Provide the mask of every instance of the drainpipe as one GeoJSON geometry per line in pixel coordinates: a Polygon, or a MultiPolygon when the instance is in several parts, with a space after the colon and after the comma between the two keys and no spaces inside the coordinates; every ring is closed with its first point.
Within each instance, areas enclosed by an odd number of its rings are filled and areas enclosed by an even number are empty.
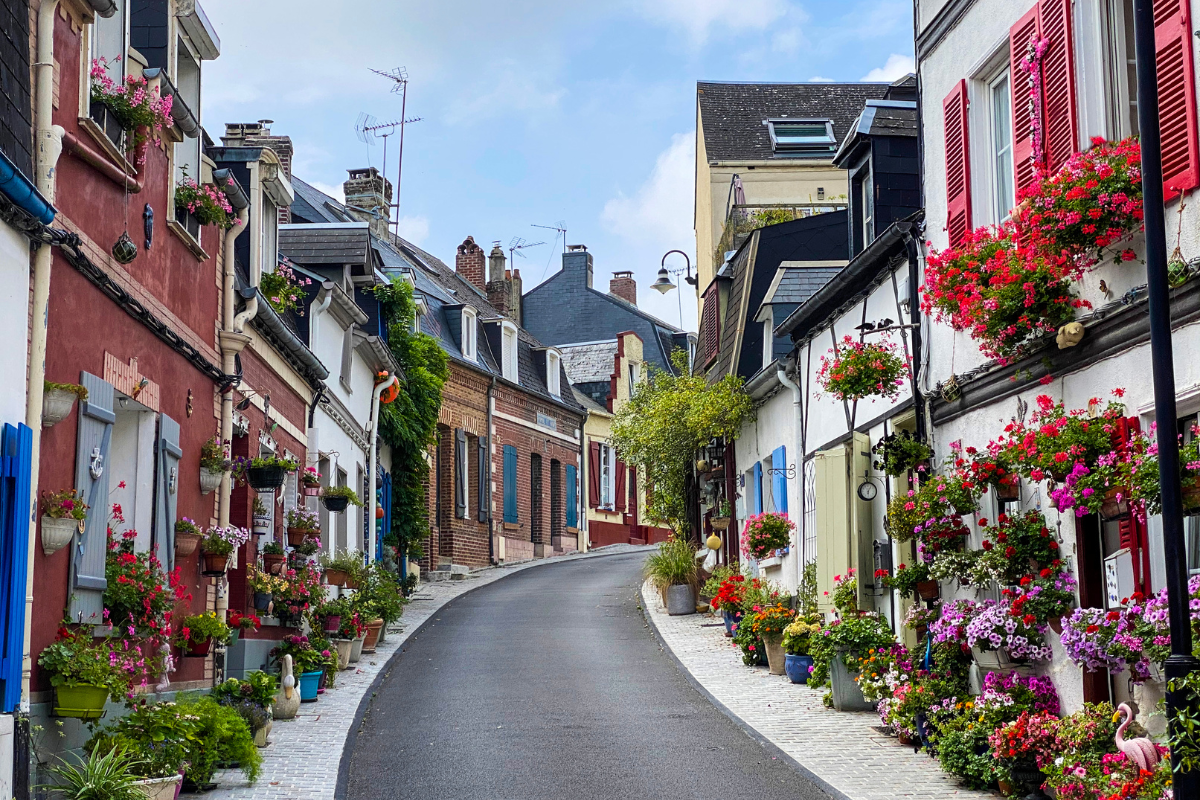
{"type": "Polygon", "coordinates": [[[333,292],[332,287],[327,290],[323,284],[318,297],[318,302],[310,308],[310,341],[315,349],[318,335],[320,316],[329,308],[332,302],[333,292]]]}
{"type": "Polygon", "coordinates": [[[795,442],[798,453],[797,459],[800,464],[800,493],[799,514],[800,524],[796,527],[799,532],[798,563],[798,585],[802,582],[805,564],[803,521],[805,517],[805,493],[804,478],[805,446],[802,413],[802,393],[799,384],[788,377],[786,361],[778,366],[777,377],[783,385],[791,390],[795,409],[795,417],[796,431],[795,442]]]}
{"type": "Polygon", "coordinates": [[[496,564],[492,492],[493,472],[494,466],[492,453],[493,449],[493,394],[497,379],[493,373],[487,393],[486,406],[487,412],[486,427],[488,438],[487,446],[485,450],[488,463],[488,486],[484,494],[488,500],[487,512],[489,564],[496,564]]]}
{"type": "MultiPolygon", "coordinates": [[[[31,636],[38,509],[38,492],[47,335],[48,303],[51,277],[52,247],[43,243],[37,249],[34,258],[33,273],[28,391],[25,423],[32,430],[31,475],[31,516],[27,550],[26,597],[23,638],[22,687],[20,710],[28,714],[32,662],[31,653],[31,636]]],[[[35,117],[36,153],[35,179],[38,190],[51,205],[55,199],[57,161],[61,154],[65,128],[53,124],[54,67],[53,48],[55,22],[58,0],[42,0],[37,18],[37,60],[34,65],[36,97],[35,117]]]]}
{"type": "Polygon", "coordinates": [[[368,506],[368,522],[369,530],[367,562],[371,564],[375,560],[377,532],[377,526],[375,521],[376,507],[376,500],[375,479],[377,467],[377,453],[378,449],[377,434],[379,415],[380,397],[382,392],[393,385],[398,383],[398,378],[393,375],[387,380],[382,382],[374,388],[372,397],[371,416],[368,424],[369,446],[370,450],[368,486],[369,501],[368,506]]]}
{"type": "MultiPolygon", "coordinates": [[[[250,342],[250,337],[235,329],[235,258],[234,249],[237,236],[245,230],[249,215],[249,206],[238,211],[238,223],[224,234],[224,268],[222,328],[219,338],[223,359],[222,371],[227,375],[234,375],[236,355],[250,342]]],[[[231,442],[233,434],[233,385],[222,392],[221,435],[222,442],[231,442]]],[[[229,525],[232,482],[230,473],[225,473],[219,489],[218,502],[218,525],[224,527],[229,525]]]]}

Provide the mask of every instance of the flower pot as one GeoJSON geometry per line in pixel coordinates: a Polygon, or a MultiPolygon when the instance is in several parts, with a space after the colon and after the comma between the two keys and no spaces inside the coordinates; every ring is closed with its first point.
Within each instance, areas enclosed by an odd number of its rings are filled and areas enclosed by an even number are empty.
{"type": "Polygon", "coordinates": [[[253,734],[253,739],[256,747],[263,748],[267,747],[270,743],[268,739],[269,734],[273,726],[273,722],[269,720],[267,724],[255,730],[253,734]]]}
{"type": "Polygon", "coordinates": [[[359,585],[359,581],[355,578],[349,575],[344,582],[344,588],[354,590],[358,589],[359,585]]]}
{"type": "Polygon", "coordinates": [[[252,533],[255,535],[264,535],[270,533],[272,524],[272,517],[263,515],[254,515],[252,519],[252,533]]]}
{"type": "Polygon", "coordinates": [[[981,671],[1011,670],[1021,666],[1020,662],[1015,661],[1010,658],[1006,649],[994,650],[982,650],[974,645],[971,649],[975,663],[981,671]]]}
{"type": "Polygon", "coordinates": [[[1053,617],[1048,620],[1048,623],[1051,629],[1056,633],[1061,635],[1063,631],[1063,625],[1062,616],[1057,617],[1053,617]]]}
{"type": "Polygon", "coordinates": [[[1129,491],[1123,487],[1113,487],[1107,491],[1102,502],[1100,513],[1103,521],[1115,521],[1127,518],[1130,513],[1129,491]]]}
{"type": "Polygon", "coordinates": [[[191,556],[196,550],[199,544],[202,539],[202,535],[198,533],[182,532],[176,531],[174,538],[174,547],[176,558],[185,558],[191,556]]]}
{"type": "Polygon", "coordinates": [[[351,664],[360,662],[365,638],[365,633],[352,641],[349,660],[351,664]]]}
{"type": "Polygon", "coordinates": [[[213,470],[205,467],[201,467],[200,472],[200,485],[202,495],[206,495],[219,488],[225,473],[219,470],[213,470]]]}
{"type": "Polygon", "coordinates": [[[1182,495],[1183,505],[1185,509],[1194,509],[1200,507],[1200,476],[1188,479],[1185,479],[1182,486],[1182,495]]]}
{"type": "Polygon", "coordinates": [[[714,517],[710,519],[711,526],[715,530],[724,531],[728,529],[731,521],[731,517],[714,517]]]}
{"type": "Polygon", "coordinates": [[[695,597],[692,586],[687,584],[668,586],[666,592],[667,608],[669,616],[695,614],[695,597]]]}
{"type": "Polygon", "coordinates": [[[133,786],[143,793],[147,800],[175,800],[178,794],[182,779],[182,774],[168,777],[139,780],[133,782],[133,786]]]}
{"type": "Polygon", "coordinates": [[[380,634],[384,623],[382,619],[375,619],[367,623],[367,630],[363,646],[363,653],[375,653],[380,634]]]}
{"type": "Polygon", "coordinates": [[[318,694],[323,694],[326,690],[328,679],[328,673],[323,670],[319,679],[318,686],[318,694]]]}
{"type": "Polygon", "coordinates": [[[792,683],[803,684],[807,684],[814,662],[812,657],[807,655],[799,655],[787,654],[785,657],[785,672],[792,683]]]}
{"type": "Polygon", "coordinates": [[[725,628],[725,636],[728,638],[733,636],[733,627],[735,623],[735,615],[731,612],[727,610],[721,610],[725,628]]]}
{"type": "Polygon", "coordinates": [[[287,530],[287,538],[289,546],[296,547],[304,544],[311,532],[309,529],[289,527],[287,530]]]}
{"type": "Polygon", "coordinates": [[[43,516],[41,520],[41,537],[44,554],[50,555],[68,545],[73,539],[75,532],[79,530],[81,522],[71,517],[58,518],[43,516]]]}
{"type": "Polygon", "coordinates": [[[44,393],[43,400],[42,428],[49,428],[66,418],[71,412],[78,396],[73,392],[62,389],[52,389],[44,393]]]}
{"type": "Polygon", "coordinates": [[[104,707],[109,695],[108,690],[103,687],[82,684],[70,687],[64,686],[54,688],[55,698],[54,715],[60,717],[67,717],[91,720],[100,718],[104,712],[104,707]]]}
{"type": "Polygon", "coordinates": [[[230,556],[226,554],[209,553],[205,552],[203,555],[203,564],[202,575],[209,576],[221,576],[226,573],[230,556]]]}
{"type": "Polygon", "coordinates": [[[1020,485],[1018,481],[1011,483],[1001,483],[995,484],[996,496],[997,500],[1004,502],[1012,502],[1020,500],[1020,485]]]}
{"type": "Polygon", "coordinates": [[[306,485],[308,484],[302,486],[302,495],[306,497],[313,497],[320,496],[321,488],[319,485],[306,485]]]}
{"type": "Polygon", "coordinates": [[[323,628],[326,633],[336,633],[340,627],[342,618],[341,615],[331,615],[325,617],[323,628]]]}
{"type": "Polygon", "coordinates": [[[283,485],[286,478],[287,470],[280,466],[271,466],[269,467],[251,467],[246,470],[246,478],[250,486],[258,492],[273,492],[283,485]]]}
{"type": "Polygon", "coordinates": [[[231,630],[230,640],[226,645],[227,650],[234,647],[240,638],[241,628],[239,627],[233,627],[231,630]]]}
{"type": "Polygon", "coordinates": [[[188,657],[208,657],[211,646],[211,639],[206,639],[202,641],[189,640],[188,644],[188,648],[185,655],[188,657]]]}
{"type": "Polygon", "coordinates": [[[301,702],[316,702],[318,698],[318,688],[320,676],[324,673],[319,670],[315,671],[302,673],[299,680],[300,694],[301,702]]]}
{"type": "Polygon", "coordinates": [[[327,496],[322,498],[322,502],[328,511],[336,513],[344,511],[347,507],[349,503],[349,498],[342,496],[327,496]]]}
{"type": "Polygon", "coordinates": [[[874,709],[874,704],[868,703],[856,681],[855,676],[844,663],[841,652],[830,659],[830,676],[832,688],[832,697],[834,708],[839,711],[870,711],[874,709]]]}
{"type": "Polygon", "coordinates": [[[785,663],[786,655],[781,644],[782,636],[776,636],[774,637],[764,638],[765,647],[768,661],[770,674],[775,675],[785,675],[785,663]]]}
{"type": "Polygon", "coordinates": [[[901,729],[897,731],[897,737],[900,743],[905,746],[916,746],[917,741],[910,732],[901,729]]]}
{"type": "Polygon", "coordinates": [[[269,592],[254,592],[254,602],[255,610],[267,612],[270,608],[273,595],[269,592]]]}
{"type": "Polygon", "coordinates": [[[350,576],[347,571],[339,569],[328,569],[324,572],[327,583],[331,586],[342,586],[346,584],[350,576]]]}
{"type": "Polygon", "coordinates": [[[918,594],[921,600],[929,601],[938,599],[940,595],[940,584],[935,580],[922,581],[917,583],[916,588],[918,594]]]}
{"type": "Polygon", "coordinates": [[[287,556],[280,554],[262,554],[264,569],[268,574],[278,574],[281,572],[287,556]]]}
{"type": "Polygon", "coordinates": [[[343,639],[338,639],[333,642],[336,646],[338,657],[338,669],[343,670],[348,668],[350,664],[350,657],[353,644],[353,640],[343,639]]]}

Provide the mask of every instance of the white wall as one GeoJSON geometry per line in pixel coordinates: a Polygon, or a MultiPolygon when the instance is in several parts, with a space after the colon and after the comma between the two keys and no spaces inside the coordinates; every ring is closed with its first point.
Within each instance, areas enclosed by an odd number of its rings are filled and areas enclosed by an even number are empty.
{"type": "MultiPolygon", "coordinates": [[[[0,223],[0,340],[7,345],[0,349],[0,373],[6,376],[6,389],[0,392],[0,422],[15,425],[24,422],[27,398],[27,353],[29,314],[29,285],[30,255],[28,239],[4,223],[0,223]]],[[[78,381],[77,375],[70,378],[72,382],[78,381]]]]}

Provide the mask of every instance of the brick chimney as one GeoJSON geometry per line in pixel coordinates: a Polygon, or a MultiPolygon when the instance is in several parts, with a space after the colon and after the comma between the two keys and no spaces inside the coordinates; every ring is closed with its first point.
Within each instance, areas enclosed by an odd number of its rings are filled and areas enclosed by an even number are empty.
{"type": "Polygon", "coordinates": [[[476,244],[472,236],[468,236],[457,248],[455,268],[459,275],[482,291],[486,291],[484,276],[486,259],[483,249],[476,244]]]}
{"type": "MultiPolygon", "coordinates": [[[[292,164],[294,153],[293,143],[289,136],[273,135],[269,129],[274,120],[264,119],[254,123],[226,123],[225,135],[221,137],[224,146],[265,147],[270,149],[278,156],[284,173],[290,181],[292,176],[292,164]]],[[[279,224],[287,224],[291,222],[290,208],[282,206],[279,210],[279,224]]]]}
{"type": "Polygon", "coordinates": [[[610,281],[610,293],[625,300],[635,306],[637,305],[637,287],[631,271],[620,271],[613,273],[613,277],[610,281]]]}
{"type": "Polygon", "coordinates": [[[522,288],[522,279],[519,269],[514,269],[509,282],[509,316],[515,321],[518,326],[522,326],[522,299],[523,295],[522,288]]]}
{"type": "Polygon", "coordinates": [[[495,242],[493,248],[488,257],[488,279],[486,290],[489,303],[500,313],[506,316],[510,316],[509,311],[510,289],[509,283],[506,279],[506,258],[499,242],[495,242]]]}
{"type": "Polygon", "coordinates": [[[388,223],[390,218],[392,194],[392,185],[375,167],[348,170],[348,178],[343,185],[346,205],[350,214],[360,221],[368,222],[371,230],[378,238],[385,239],[388,234],[388,223]]]}

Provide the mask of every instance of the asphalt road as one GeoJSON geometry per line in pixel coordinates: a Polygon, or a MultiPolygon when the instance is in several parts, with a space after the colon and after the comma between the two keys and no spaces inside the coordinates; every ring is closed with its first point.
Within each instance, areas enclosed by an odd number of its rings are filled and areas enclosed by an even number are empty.
{"type": "Polygon", "coordinates": [[[829,796],[748,736],[688,683],[646,626],[636,595],[644,553],[631,553],[541,566],[515,574],[453,600],[399,654],[369,707],[353,747],[347,787],[347,800],[379,800],[452,798],[466,800],[612,800],[653,798],[711,800],[822,800],[829,796]]]}

